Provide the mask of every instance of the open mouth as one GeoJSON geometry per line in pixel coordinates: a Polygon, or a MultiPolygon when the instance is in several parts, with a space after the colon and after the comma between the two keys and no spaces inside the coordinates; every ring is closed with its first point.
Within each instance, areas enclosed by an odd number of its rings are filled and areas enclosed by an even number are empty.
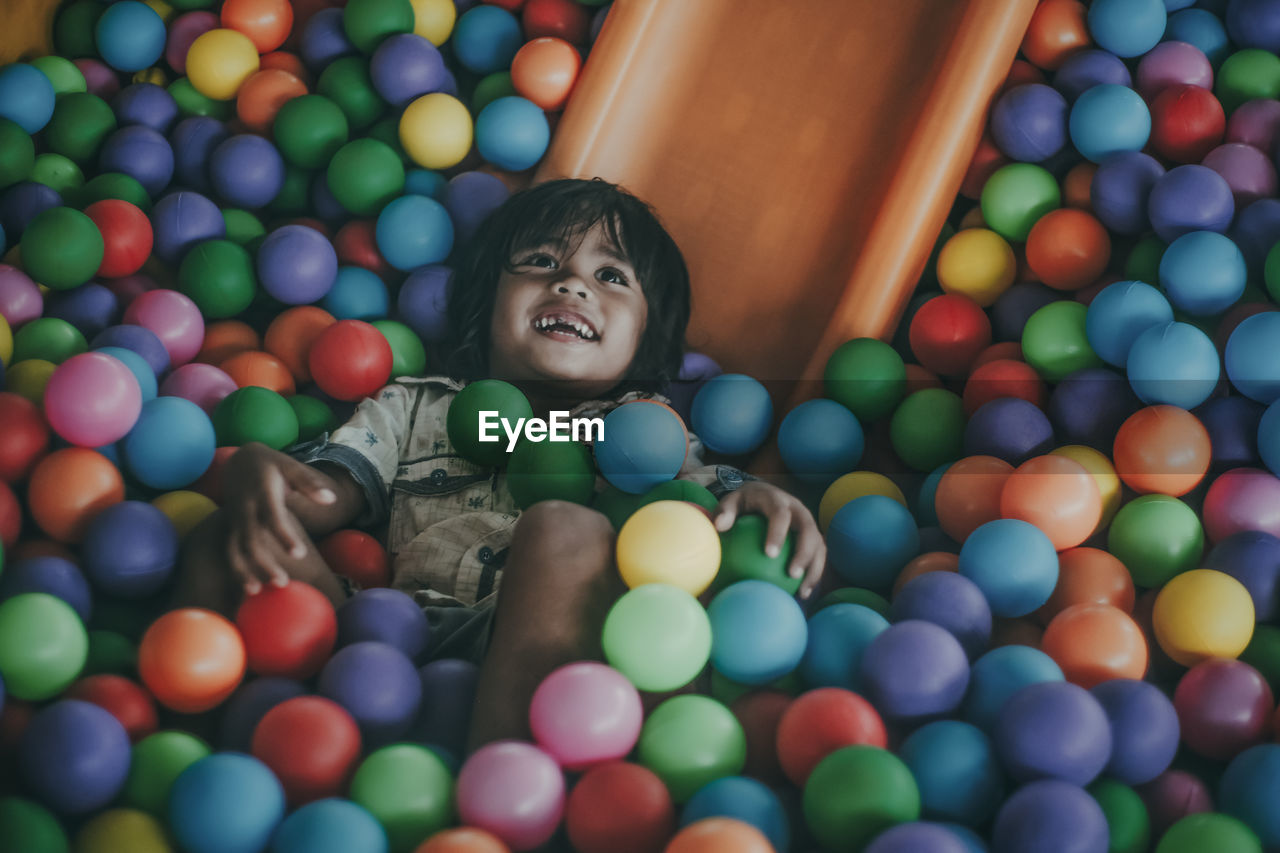
{"type": "Polygon", "coordinates": [[[532,325],[538,332],[558,340],[595,342],[600,339],[599,333],[590,322],[580,315],[570,312],[546,312],[534,318],[532,325]]]}

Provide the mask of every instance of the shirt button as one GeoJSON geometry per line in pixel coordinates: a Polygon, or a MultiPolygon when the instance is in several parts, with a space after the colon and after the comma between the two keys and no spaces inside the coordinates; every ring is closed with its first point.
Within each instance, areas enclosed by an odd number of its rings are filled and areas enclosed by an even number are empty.
{"type": "Polygon", "coordinates": [[[430,477],[433,483],[440,484],[447,478],[447,471],[442,468],[437,468],[431,472],[430,477]]]}
{"type": "Polygon", "coordinates": [[[481,562],[487,564],[491,562],[494,555],[490,547],[484,546],[479,549],[478,553],[478,557],[481,562]]]}

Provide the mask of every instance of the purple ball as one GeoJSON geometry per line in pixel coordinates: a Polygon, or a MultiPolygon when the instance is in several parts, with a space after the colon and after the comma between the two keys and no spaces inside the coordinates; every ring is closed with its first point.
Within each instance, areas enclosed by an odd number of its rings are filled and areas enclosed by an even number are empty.
{"type": "Polygon", "coordinates": [[[1062,294],[1036,282],[1014,284],[1000,296],[989,310],[993,331],[997,341],[1020,341],[1028,318],[1042,307],[1060,299],[1062,294]]]}
{"type": "Polygon", "coordinates": [[[1251,145],[1265,152],[1273,152],[1280,133],[1280,101],[1269,98],[1261,98],[1247,101],[1231,113],[1226,125],[1225,142],[1251,145]]]}
{"type": "Polygon", "coordinates": [[[173,96],[165,89],[152,83],[135,83],[125,88],[115,96],[111,104],[120,126],[141,125],[157,131],[162,134],[167,134],[179,116],[179,109],[173,96]]]}
{"type": "Polygon", "coordinates": [[[89,584],[84,575],[75,564],[64,558],[53,556],[36,556],[16,560],[6,566],[0,577],[0,601],[22,594],[36,592],[50,594],[62,600],[72,607],[84,623],[88,624],[92,611],[92,594],[89,584]]]}
{"type": "Polygon", "coordinates": [[[1244,255],[1250,278],[1256,280],[1262,280],[1266,257],[1271,248],[1280,240],[1280,200],[1265,198],[1254,202],[1242,210],[1229,234],[1244,255]]]}
{"type": "Polygon", "coordinates": [[[1031,402],[1018,398],[1005,397],[992,400],[984,404],[971,417],[964,432],[964,451],[966,455],[989,455],[1002,459],[1016,466],[1030,458],[1048,453],[1054,446],[1054,431],[1047,416],[1031,402]]]}
{"type": "Polygon", "coordinates": [[[411,739],[447,750],[456,760],[465,758],[468,735],[479,671],[477,666],[469,661],[451,658],[444,658],[430,663],[419,670],[422,687],[422,703],[411,733],[411,739]]]}
{"type": "Polygon", "coordinates": [[[315,175],[310,188],[310,196],[313,212],[320,219],[331,222],[345,220],[349,214],[332,193],[328,186],[326,173],[322,171],[315,175]]]}
{"type": "Polygon", "coordinates": [[[1259,199],[1274,196],[1277,185],[1277,176],[1275,167],[1264,153],[1253,146],[1237,143],[1228,143],[1217,147],[1208,153],[1202,162],[1204,166],[1212,169],[1223,177],[1231,188],[1236,208],[1242,210],[1259,199]]]}
{"type": "Polygon", "coordinates": [[[1259,623],[1272,622],[1280,610],[1280,538],[1268,533],[1259,531],[1241,531],[1227,537],[1213,547],[1204,561],[1203,568],[1219,571],[1234,577],[1246,587],[1253,601],[1256,618],[1259,623]]]}
{"type": "Polygon", "coordinates": [[[471,171],[459,174],[450,180],[444,189],[442,201],[452,220],[459,243],[471,238],[485,218],[510,197],[510,191],[500,179],[487,173],[471,171]]]}
{"type": "Polygon", "coordinates": [[[158,391],[161,396],[172,396],[186,399],[196,404],[211,417],[218,403],[238,388],[234,379],[224,371],[214,365],[198,362],[191,362],[180,366],[171,372],[160,385],[158,391]]]}
{"type": "Polygon", "coordinates": [[[370,641],[385,643],[398,649],[410,658],[417,658],[426,650],[430,637],[430,628],[426,615],[419,605],[406,593],[391,588],[371,588],[357,593],[339,607],[337,613],[338,634],[337,643],[340,648],[354,643],[370,641]]]}
{"type": "Polygon", "coordinates": [[[1180,738],[1180,727],[1177,713],[1170,699],[1156,686],[1147,682],[1129,679],[1117,679],[1100,683],[1090,691],[1101,706],[1109,722],[1113,750],[1104,772],[1127,785],[1137,785],[1151,781],[1169,767],[1177,751],[1180,738]]]}
{"type": "Polygon", "coordinates": [[[1152,227],[1160,239],[1168,244],[1191,231],[1210,231],[1225,233],[1231,224],[1235,209],[1230,186],[1222,176],[1208,167],[1199,165],[1183,165],[1170,170],[1156,181],[1148,199],[1148,212],[1152,227]]]}
{"type": "Polygon", "coordinates": [[[1212,451],[1211,468],[1219,471],[1240,467],[1261,467],[1257,444],[1257,431],[1265,407],[1247,398],[1238,396],[1212,398],[1195,411],[1196,415],[1209,433],[1212,451]]]}
{"type": "Polygon", "coordinates": [[[1084,688],[1068,682],[1046,681],[1025,687],[1011,697],[1000,711],[998,723],[993,734],[998,753],[1011,777],[1021,782],[1052,778],[1083,786],[1093,781],[1106,767],[1112,752],[1112,739],[1109,721],[1100,703],[1084,688]]]}
{"type": "Polygon", "coordinates": [[[212,189],[207,171],[209,160],[215,148],[230,136],[230,132],[222,122],[208,116],[193,116],[178,123],[170,137],[175,159],[175,180],[178,184],[199,192],[208,192],[212,189]]]}
{"type": "Polygon", "coordinates": [[[1025,853],[1037,850],[1052,851],[1056,853],[1100,853],[1109,849],[1110,831],[1105,814],[1096,800],[1081,787],[1058,780],[1042,780],[1023,786],[1010,796],[997,814],[992,833],[992,853],[1025,853]]]}
{"type": "Polygon", "coordinates": [[[1139,235],[1149,227],[1148,200],[1151,190],[1166,173],[1165,169],[1155,158],[1140,152],[1128,151],[1114,154],[1101,161],[1092,181],[1090,195],[1093,208],[1099,220],[1110,229],[1124,235],[1139,235]]]}
{"type": "Polygon", "coordinates": [[[452,271],[443,265],[428,265],[415,270],[407,277],[402,285],[397,298],[398,317],[427,343],[442,339],[447,331],[447,307],[452,271]]]}
{"type": "Polygon", "coordinates": [[[87,527],[82,552],[85,572],[96,587],[111,595],[124,598],[139,598],[158,592],[168,581],[178,558],[179,538],[175,526],[161,510],[146,502],[127,500],[108,507],[94,516],[87,527]]]}
{"type": "Polygon", "coordinates": [[[187,250],[196,244],[207,240],[224,238],[226,233],[225,221],[219,208],[211,200],[196,192],[180,191],[166,195],[156,203],[152,213],[155,255],[170,264],[178,264],[187,250]]]}
{"type": "Polygon", "coordinates": [[[1156,46],[1140,60],[1136,73],[1136,89],[1149,103],[1166,87],[1183,84],[1193,85],[1212,90],[1213,86],[1213,69],[1209,60],[1199,48],[1185,42],[1167,41],[1156,46]]]}
{"type": "Polygon", "coordinates": [[[109,326],[90,341],[90,350],[108,346],[116,346],[131,350],[139,354],[147,363],[158,377],[168,369],[169,365],[168,351],[157,335],[148,328],[130,324],[109,326]]]}
{"type": "Polygon", "coordinates": [[[97,705],[77,700],[62,700],[47,706],[33,716],[21,738],[18,753],[18,765],[27,788],[43,803],[62,815],[75,816],[87,814],[107,805],[124,786],[131,762],[131,744],[123,725],[110,713],[97,705]]]}
{"type": "Polygon", "coordinates": [[[883,716],[899,721],[916,722],[954,711],[962,702],[969,680],[969,663],[964,650],[957,639],[943,627],[920,620],[907,620],[892,625],[876,636],[864,651],[861,662],[861,682],[866,696],[883,716]]]}
{"type": "Polygon", "coordinates": [[[1083,444],[1110,454],[1116,432],[1126,419],[1142,406],[1124,376],[1107,368],[1086,368],[1066,376],[1052,391],[1046,409],[1058,440],[1064,444],[1083,444]]]}
{"type": "Polygon", "coordinates": [[[255,728],[265,714],[272,708],[286,700],[307,694],[307,690],[300,682],[280,677],[260,677],[239,686],[223,706],[217,746],[222,750],[249,753],[255,728]]]}
{"type": "Polygon", "coordinates": [[[370,76],[375,89],[382,98],[398,109],[406,106],[415,99],[425,94],[441,91],[445,86],[447,69],[442,54],[430,41],[416,34],[404,33],[388,37],[379,44],[370,61],[370,76]]]}
{"type": "Polygon", "coordinates": [[[1064,96],[1048,85],[1033,83],[1013,87],[1000,96],[992,109],[989,126],[992,137],[998,148],[1013,160],[1039,163],[1058,153],[1066,143],[1068,106],[1064,96]]]}
{"type": "Polygon", "coordinates": [[[691,418],[693,400],[697,393],[708,380],[723,373],[719,365],[707,355],[696,352],[685,352],[680,370],[675,380],[670,384],[665,393],[670,400],[672,408],[688,423],[691,418]]]}
{"type": "Polygon", "coordinates": [[[1187,815],[1212,811],[1213,807],[1212,797],[1205,783],[1195,775],[1183,770],[1167,770],[1155,779],[1136,789],[1149,813],[1152,838],[1158,838],[1171,825],[1187,815]]]}
{"type": "Polygon", "coordinates": [[[42,316],[44,299],[38,287],[23,270],[11,265],[0,263],[0,316],[4,316],[11,329],[42,316]]]}
{"type": "Polygon", "coordinates": [[[56,190],[41,183],[24,181],[13,185],[0,193],[0,227],[4,232],[10,245],[19,243],[27,225],[35,216],[46,210],[64,205],[62,197],[56,190]]]}
{"type": "Polygon", "coordinates": [[[322,669],[319,679],[318,693],[342,705],[352,716],[360,727],[365,749],[374,749],[397,740],[407,733],[416,718],[422,698],[422,683],[414,664],[399,649],[381,642],[359,642],[339,649],[322,669]]]}
{"type": "Polygon", "coordinates": [[[1224,23],[1228,34],[1238,49],[1256,48],[1280,54],[1280,7],[1272,0],[1232,0],[1227,5],[1224,23]]]}
{"type": "Polygon", "coordinates": [[[968,853],[969,847],[954,833],[939,824],[916,821],[896,825],[888,829],[876,837],[869,846],[864,848],[865,853],[927,853],[968,853]]]}
{"type": "Polygon", "coordinates": [[[91,338],[118,320],[121,311],[118,296],[108,288],[95,282],[90,282],[70,290],[52,292],[46,304],[44,316],[62,319],[72,324],[87,338],[91,338]]]}
{"type": "Polygon", "coordinates": [[[324,297],[332,287],[338,273],[338,259],[334,247],[323,234],[307,226],[294,224],[281,227],[267,235],[259,247],[256,266],[260,282],[269,295],[285,304],[298,305],[312,303],[324,297]]]}
{"type": "Polygon", "coordinates": [[[163,135],[152,128],[139,125],[132,125],[115,130],[104,142],[99,153],[99,165],[102,172],[119,172],[135,178],[144,188],[150,196],[155,197],[168,186],[173,177],[175,165],[173,149],[163,135]]]}
{"type": "Polygon", "coordinates": [[[1098,49],[1088,49],[1073,53],[1065,59],[1053,77],[1053,85],[1071,103],[1085,91],[1097,85],[1109,84],[1130,86],[1132,81],[1129,70],[1122,60],[1110,52],[1098,49]]]}
{"type": "Polygon", "coordinates": [[[238,134],[230,137],[219,143],[210,156],[208,163],[208,174],[214,190],[232,206],[252,210],[263,207],[275,199],[284,185],[285,175],[284,160],[274,145],[263,137],[251,134],[238,134]]]}
{"type": "Polygon", "coordinates": [[[93,94],[105,100],[112,98],[120,89],[120,82],[115,70],[98,59],[85,57],[73,61],[85,78],[88,93],[93,94]]]}
{"type": "Polygon", "coordinates": [[[909,581],[893,598],[890,615],[892,621],[897,622],[914,619],[939,625],[956,637],[970,660],[980,656],[990,643],[992,628],[992,616],[990,608],[980,589],[969,579],[953,572],[938,571],[924,574],[909,581]]]}
{"type": "Polygon", "coordinates": [[[311,16],[302,31],[300,42],[300,53],[303,60],[310,70],[317,74],[333,61],[341,57],[359,52],[346,36],[342,20],[344,11],[340,8],[325,8],[311,16]]]}

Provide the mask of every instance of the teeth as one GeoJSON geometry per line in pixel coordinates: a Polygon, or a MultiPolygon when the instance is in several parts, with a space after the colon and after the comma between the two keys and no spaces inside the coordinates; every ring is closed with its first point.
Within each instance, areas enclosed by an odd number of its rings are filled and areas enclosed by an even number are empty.
{"type": "Polygon", "coordinates": [[[539,318],[535,321],[535,328],[545,330],[557,325],[561,325],[568,326],[576,331],[581,338],[588,340],[596,340],[596,335],[587,324],[566,318],[560,318],[553,315],[539,318]]]}

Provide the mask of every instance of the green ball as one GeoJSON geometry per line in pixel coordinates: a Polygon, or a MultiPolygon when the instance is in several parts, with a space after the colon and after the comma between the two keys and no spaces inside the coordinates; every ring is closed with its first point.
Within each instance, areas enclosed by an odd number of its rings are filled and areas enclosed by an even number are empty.
{"type": "Polygon", "coordinates": [[[676,690],[692,681],[703,669],[710,656],[711,630],[706,611],[692,595],[676,587],[659,583],[650,583],[635,588],[622,595],[610,609],[603,626],[602,643],[606,661],[630,680],[638,689],[653,692],[676,690]]]}
{"type": "Polygon", "coordinates": [[[729,707],[745,694],[760,690],[771,690],[795,696],[805,691],[806,685],[796,669],[791,672],[765,685],[747,685],[732,681],[717,670],[712,669],[710,681],[711,697],[729,707]]]}
{"type": "Polygon", "coordinates": [[[1239,51],[1231,55],[1222,63],[1215,76],[1214,90],[1228,116],[1240,105],[1251,99],[1274,99],[1280,96],[1280,58],[1268,50],[1253,48],[1239,51]]]}
{"type": "Polygon", "coordinates": [[[586,446],[578,442],[534,442],[523,439],[518,442],[509,459],[506,476],[508,488],[517,505],[523,510],[542,500],[562,500],[584,505],[588,504],[593,495],[596,478],[595,466],[590,452],[586,446]]]}
{"type": "Polygon", "coordinates": [[[23,262],[27,273],[36,281],[56,290],[70,289],[86,283],[96,274],[104,255],[104,244],[102,236],[94,222],[82,212],[66,207],[55,207],[41,212],[32,219],[23,233],[21,242],[23,262]]]}
{"type": "Polygon", "coordinates": [[[85,92],[77,92],[58,98],[51,118],[44,130],[44,139],[50,151],[61,154],[82,165],[93,162],[106,138],[117,129],[117,120],[110,106],[99,96],[85,92]]]}
{"type": "Polygon", "coordinates": [[[66,836],[58,821],[49,811],[29,800],[16,797],[0,797],[0,850],[27,853],[67,853],[70,849],[66,836]]]}
{"type": "Polygon", "coordinates": [[[1154,235],[1146,235],[1136,242],[1126,260],[1124,274],[1127,279],[1141,281],[1157,287],[1159,280],[1159,266],[1167,245],[1154,235]]]}
{"type": "Polygon", "coordinates": [[[272,130],[274,139],[285,161],[302,169],[318,169],[327,166],[331,158],[349,139],[349,128],[347,116],[337,103],[322,95],[308,94],[288,101],[281,107],[275,118],[272,130]]]}
{"type": "Polygon", "coordinates": [[[1103,363],[1090,346],[1086,333],[1087,306],[1074,301],[1064,300],[1050,303],[1034,312],[1024,326],[1021,342],[1024,360],[1038,372],[1047,382],[1056,383],[1075,371],[1092,367],[1102,367],[1103,363]]]}
{"type": "Polygon", "coordinates": [[[245,248],[233,241],[221,239],[203,241],[186,252],[181,261],[177,278],[179,291],[191,298],[207,319],[223,319],[232,317],[247,309],[254,299],[256,288],[256,278],[253,259],[245,248]]]}
{"type": "Polygon", "coordinates": [[[266,234],[265,228],[261,221],[253,214],[247,211],[238,209],[223,209],[222,213],[226,229],[227,239],[243,247],[255,239],[266,234]]]}
{"type": "Polygon", "coordinates": [[[16,123],[4,118],[0,118],[0,190],[20,181],[26,180],[34,164],[35,156],[35,145],[31,136],[16,123]]]}
{"type": "Polygon", "coordinates": [[[74,0],[61,8],[54,21],[53,40],[57,54],[72,60],[82,58],[94,58],[98,56],[94,36],[97,22],[106,6],[98,0],[74,0]]]}
{"type": "Polygon", "coordinates": [[[84,176],[79,167],[69,158],[57,153],[45,153],[37,156],[29,180],[43,184],[55,190],[65,197],[82,187],[85,182],[84,176]]]}
{"type": "Polygon", "coordinates": [[[1058,183],[1046,169],[1030,163],[1014,163],[998,169],[986,182],[981,193],[980,203],[983,217],[988,226],[1007,240],[1024,243],[1034,223],[1045,214],[1061,206],[1061,194],[1058,183]]]}
{"type": "Polygon", "coordinates": [[[606,516],[616,531],[620,529],[633,512],[641,506],[645,496],[624,492],[611,484],[607,484],[595,497],[592,503],[592,507],[606,516]]]}
{"type": "Polygon", "coordinates": [[[351,800],[367,809],[386,830],[391,853],[409,853],[424,839],[450,825],[454,818],[453,797],[454,781],[448,769],[438,756],[428,748],[414,744],[403,743],[384,747],[370,754],[360,765],[351,781],[349,795],[351,800]]]}
{"type": "Polygon", "coordinates": [[[1194,510],[1177,498],[1160,494],[1149,494],[1137,498],[1124,505],[1112,520],[1108,535],[1108,550],[1127,567],[1136,585],[1147,588],[1160,587],[1176,575],[1198,567],[1203,552],[1204,538],[1202,526],[1194,510]]]}
{"type": "Polygon", "coordinates": [[[766,517],[756,514],[746,514],[738,517],[730,529],[719,534],[721,543],[721,561],[720,568],[713,582],[712,589],[718,591],[726,586],[744,580],[764,580],[781,588],[791,595],[795,595],[801,583],[801,577],[791,578],[786,571],[793,553],[794,536],[789,532],[777,557],[770,557],[765,554],[764,547],[768,524],[766,517]]]}
{"type": "Polygon", "coordinates": [[[942,464],[954,461],[963,455],[963,436],[966,420],[963,404],[960,397],[954,393],[943,389],[923,389],[908,396],[895,410],[890,423],[890,439],[894,450],[903,462],[918,472],[928,472],[942,464]]]}
{"type": "Polygon", "coordinates": [[[370,322],[381,332],[391,347],[393,356],[392,377],[416,377],[425,373],[427,360],[426,351],[421,338],[408,326],[398,321],[383,319],[370,322]]]}
{"type": "Polygon", "coordinates": [[[162,819],[167,816],[168,796],[174,781],[188,767],[211,754],[209,745],[194,735],[180,731],[161,731],[150,735],[133,745],[130,767],[122,793],[122,798],[125,805],[142,810],[162,819]]]}
{"type": "Polygon", "coordinates": [[[374,139],[359,139],[345,145],[333,156],[327,171],[328,187],[337,201],[350,212],[359,216],[373,216],[403,191],[405,175],[403,163],[390,147],[374,139]]]}
{"type": "Polygon", "coordinates": [[[59,598],[43,593],[24,593],[0,603],[0,671],[4,676],[6,694],[25,701],[41,701],[52,698],[68,687],[82,671],[87,657],[88,641],[85,627],[74,610],[59,598]]]}
{"type": "Polygon", "coordinates": [[[861,605],[873,610],[883,616],[888,617],[890,610],[890,605],[887,599],[875,592],[867,589],[848,587],[833,591],[822,598],[817,605],[819,610],[834,604],[843,603],[848,603],[861,605]]]}
{"type": "Polygon", "coordinates": [[[81,71],[70,59],[63,56],[53,55],[47,55],[30,60],[30,64],[40,70],[52,82],[56,97],[76,93],[82,93],[87,91],[87,83],[81,71]]]}
{"type": "Polygon", "coordinates": [[[1188,815],[1179,820],[1168,829],[1155,848],[1155,853],[1245,853],[1262,853],[1263,848],[1258,838],[1248,826],[1238,819],[1220,813],[1206,812],[1188,815]]]}
{"type": "Polygon", "coordinates": [[[299,434],[299,422],[292,406],[279,393],[257,386],[248,386],[232,392],[217,405],[212,419],[219,446],[238,446],[257,441],[279,451],[297,442],[299,434]]]}
{"type": "Polygon", "coordinates": [[[316,178],[312,173],[291,165],[285,165],[284,180],[279,193],[267,206],[268,211],[279,216],[296,216],[308,213],[311,203],[311,194],[312,183],[316,178]]]}
{"type": "Polygon", "coordinates": [[[320,399],[304,394],[287,398],[289,405],[293,408],[299,424],[299,441],[312,441],[327,432],[331,432],[339,426],[337,419],[330,407],[320,399]]]}
{"type": "Polygon", "coordinates": [[[490,432],[500,434],[500,441],[483,442],[479,441],[480,411],[497,411],[497,417],[506,419],[514,425],[518,419],[533,417],[532,408],[524,394],[515,386],[500,380],[487,379],[470,383],[456,395],[447,413],[446,426],[449,439],[456,451],[467,460],[482,466],[495,466],[506,462],[508,440],[505,433],[500,427],[490,432]]]}
{"type": "Polygon", "coordinates": [[[164,611],[162,602],[155,599],[124,599],[108,596],[100,596],[95,599],[89,625],[90,628],[115,632],[135,643],[139,643],[145,631],[164,611]]]}
{"type": "Polygon", "coordinates": [[[1109,827],[1110,839],[1109,853],[1144,853],[1149,849],[1150,835],[1150,821],[1145,804],[1133,789],[1113,779],[1102,778],[1089,787],[1088,791],[1101,806],[1109,827]]]}
{"type": "Polygon", "coordinates": [[[106,199],[118,199],[131,203],[147,214],[151,211],[152,202],[144,187],[132,176],[113,172],[99,175],[89,180],[76,194],[77,207],[83,208],[95,202],[106,199]]]}
{"type": "Polygon", "coordinates": [[[866,745],[842,747],[828,755],[814,768],[803,788],[803,811],[814,836],[824,847],[834,850],[859,850],[881,832],[894,825],[919,819],[921,806],[919,791],[911,772],[901,760],[886,750],[866,745]]]}
{"type": "Polygon", "coordinates": [[[365,54],[372,54],[381,42],[388,37],[396,34],[413,32],[415,23],[415,11],[409,0],[349,0],[343,11],[343,28],[350,41],[365,54]]]}
{"type": "Polygon", "coordinates": [[[317,80],[316,92],[334,102],[345,115],[350,128],[362,130],[374,124],[388,106],[378,94],[372,83],[366,59],[358,56],[348,56],[337,59],[328,65],[317,80]]]}
{"type": "Polygon", "coordinates": [[[482,78],[477,84],[471,99],[471,109],[472,115],[478,115],[488,105],[499,98],[519,95],[514,85],[509,71],[502,71],[492,73],[482,78]]]}
{"type": "Polygon", "coordinates": [[[404,150],[399,137],[399,116],[389,116],[379,120],[368,130],[367,136],[382,142],[392,149],[408,167],[413,165],[412,160],[404,150]]]}
{"type": "Polygon", "coordinates": [[[717,510],[720,501],[705,487],[690,480],[674,479],[658,484],[640,496],[636,508],[661,500],[679,500],[692,503],[710,511],[717,510]]]}
{"type": "Polygon", "coordinates": [[[1266,257],[1264,269],[1264,278],[1266,289],[1272,300],[1280,301],[1280,250],[1280,242],[1271,248],[1266,257]]]}
{"type": "Polygon", "coordinates": [[[68,322],[59,318],[43,317],[31,321],[20,327],[15,335],[12,362],[34,359],[42,359],[58,365],[72,356],[88,351],[88,345],[82,333],[68,322]]]}
{"type": "Polygon", "coordinates": [[[902,358],[890,345],[873,338],[857,338],[849,341],[839,347],[828,360],[824,372],[824,387],[826,396],[844,405],[864,424],[877,420],[891,413],[906,394],[906,369],[902,358]]]}
{"type": "Polygon", "coordinates": [[[1271,686],[1273,694],[1280,692],[1280,627],[1267,624],[1257,624],[1255,628],[1249,644],[1238,658],[1258,670],[1271,686]]]}
{"type": "Polygon", "coordinates": [[[206,116],[226,121],[231,118],[234,110],[234,101],[220,101],[209,98],[197,90],[187,77],[180,77],[167,86],[167,90],[176,102],[182,117],[206,116]]]}
{"type": "Polygon", "coordinates": [[[98,674],[132,675],[136,671],[137,655],[137,645],[122,634],[108,630],[97,629],[88,631],[88,655],[82,675],[87,676],[98,674]]]}
{"type": "Polygon", "coordinates": [[[664,782],[675,804],[685,803],[701,788],[714,780],[739,774],[745,765],[746,738],[741,724],[726,706],[706,696],[685,694],[666,699],[651,712],[643,725],[637,746],[638,762],[653,772],[664,782]]]}

